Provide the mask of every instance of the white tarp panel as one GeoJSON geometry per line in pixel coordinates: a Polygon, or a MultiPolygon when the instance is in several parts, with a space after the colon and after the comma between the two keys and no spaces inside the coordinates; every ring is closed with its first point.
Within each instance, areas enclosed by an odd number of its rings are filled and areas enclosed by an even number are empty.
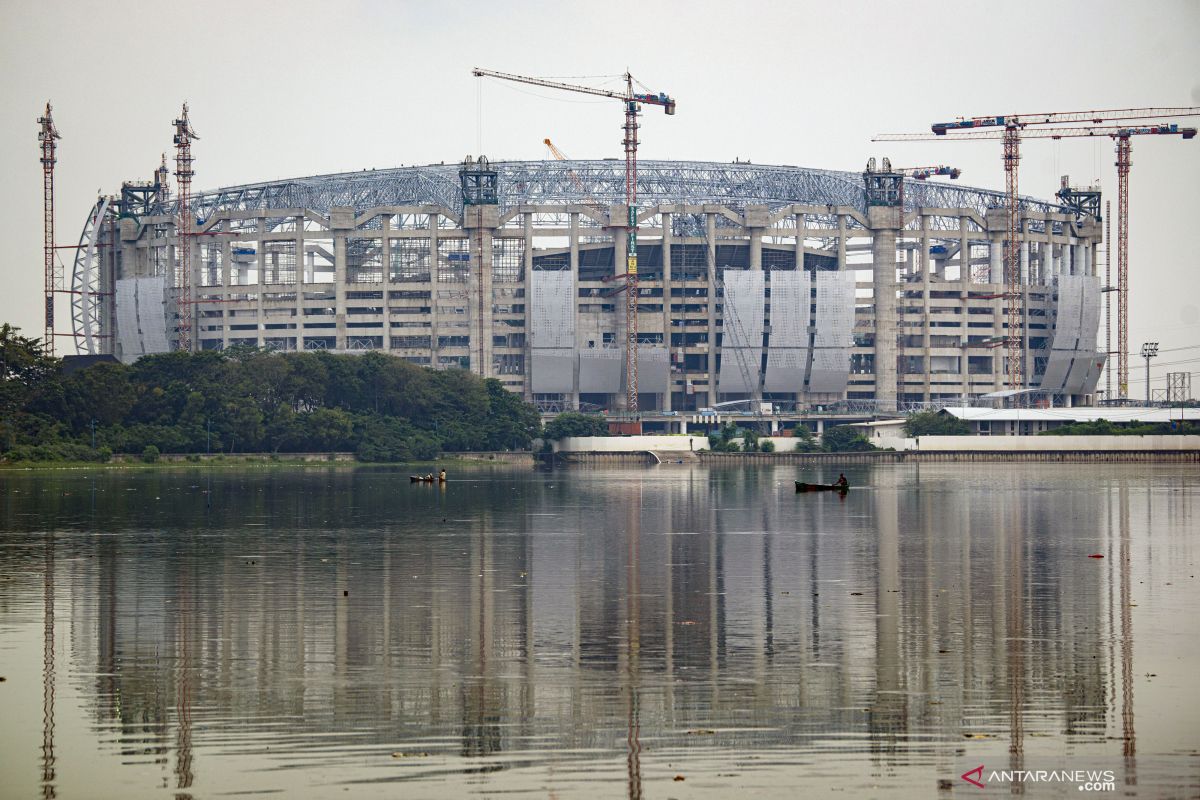
{"type": "Polygon", "coordinates": [[[539,394],[550,393],[568,393],[574,391],[574,376],[577,353],[573,348],[537,348],[532,351],[532,370],[531,377],[532,391],[539,394]]]}
{"type": "Polygon", "coordinates": [[[574,286],[573,273],[569,271],[553,271],[535,270],[530,273],[530,306],[529,329],[532,348],[575,348],[574,311],[574,286]]]}
{"type": "Polygon", "coordinates": [[[638,385],[639,393],[664,393],[668,391],[669,369],[669,353],[667,347],[652,345],[643,345],[638,347],[638,385]]]}
{"type": "Polygon", "coordinates": [[[855,276],[853,271],[816,271],[816,310],[813,360],[809,380],[809,391],[815,393],[840,393],[845,391],[849,375],[851,350],[853,343],[855,276]]]}
{"type": "Polygon", "coordinates": [[[535,270],[530,273],[529,287],[530,297],[529,331],[531,339],[531,384],[533,393],[558,393],[574,391],[577,354],[575,347],[574,312],[575,294],[573,273],[569,271],[553,271],[535,270]]]}
{"type": "Polygon", "coordinates": [[[624,369],[624,348],[588,348],[579,351],[579,393],[622,393],[624,369]]]}
{"type": "Polygon", "coordinates": [[[718,393],[752,393],[757,390],[760,380],[760,369],[765,308],[765,294],[764,273],[760,271],[724,270],[721,277],[724,284],[721,366],[718,381],[718,393]]]}
{"type": "Polygon", "coordinates": [[[1068,375],[1074,351],[1054,350],[1049,355],[1045,372],[1042,377],[1040,388],[1049,391],[1060,391],[1063,386],[1068,375]]]}
{"type": "Polygon", "coordinates": [[[1057,296],[1054,321],[1055,327],[1051,350],[1047,360],[1047,366],[1039,387],[1051,391],[1062,391],[1072,394],[1086,394],[1094,390],[1095,383],[1091,378],[1094,371],[1098,375],[1095,367],[1100,298],[1099,277],[1084,275],[1059,275],[1057,279],[1057,296]]]}
{"type": "Polygon", "coordinates": [[[771,303],[766,372],[763,391],[774,392],[802,392],[809,351],[809,332],[811,299],[809,273],[802,270],[772,272],[770,276],[771,303]]]}
{"type": "Polygon", "coordinates": [[[1099,380],[1103,371],[1107,359],[1107,355],[1102,353],[1094,353],[1092,357],[1086,360],[1087,366],[1087,370],[1078,391],[1082,394],[1091,394],[1095,392],[1099,380]]]}
{"type": "Polygon", "coordinates": [[[150,277],[117,279],[116,284],[117,344],[120,361],[130,364],[142,355],[168,352],[170,348],[167,333],[166,304],[166,281],[164,277],[150,277]]]}

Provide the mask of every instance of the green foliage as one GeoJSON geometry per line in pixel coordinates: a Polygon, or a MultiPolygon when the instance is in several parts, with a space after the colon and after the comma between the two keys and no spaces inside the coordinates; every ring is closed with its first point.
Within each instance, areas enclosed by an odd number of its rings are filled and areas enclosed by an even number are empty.
{"type": "Polygon", "coordinates": [[[808,426],[801,424],[797,424],[791,434],[798,440],[795,449],[798,451],[815,451],[820,449],[813,432],[808,426]]]}
{"type": "Polygon", "coordinates": [[[869,451],[877,449],[864,437],[850,426],[843,425],[826,429],[822,438],[822,449],[828,452],[852,452],[869,451]]]}
{"type": "Polygon", "coordinates": [[[357,357],[323,352],[273,353],[245,347],[191,354],[176,352],[143,357],[132,365],[102,363],[62,376],[60,361],[43,355],[38,340],[22,337],[9,324],[0,326],[0,456],[5,460],[83,460],[117,452],[142,454],[152,447],[159,453],[273,453],[353,451],[366,460],[434,459],[440,451],[526,449],[541,430],[537,409],[505,390],[498,380],[482,380],[460,369],[434,371],[376,352],[357,357]]]}
{"type": "Polygon", "coordinates": [[[489,410],[492,421],[487,431],[484,449],[500,451],[519,450],[527,448],[532,440],[538,437],[541,431],[540,417],[536,408],[511,392],[504,389],[502,384],[497,379],[485,379],[489,410]]]}
{"type": "Polygon", "coordinates": [[[1073,423],[1041,432],[1037,435],[1069,435],[1091,436],[1102,435],[1106,436],[1123,435],[1200,435],[1200,426],[1184,421],[1153,423],[1134,422],[1130,423],[1114,423],[1104,419],[1099,419],[1094,421],[1073,423]]]}
{"type": "Polygon", "coordinates": [[[907,417],[904,428],[907,437],[931,436],[936,435],[949,436],[970,435],[970,427],[968,423],[949,414],[938,411],[924,411],[911,414],[907,417]]]}
{"type": "Polygon", "coordinates": [[[568,437],[609,436],[609,431],[606,419],[599,415],[574,412],[564,412],[555,417],[545,428],[543,435],[546,440],[557,440],[568,437]]]}
{"type": "MultiPolygon", "coordinates": [[[[757,430],[740,428],[733,424],[726,422],[716,431],[709,434],[709,449],[713,452],[756,452],[760,450],[759,441],[760,435],[757,430]],[[740,444],[737,440],[741,440],[740,444]]],[[[771,452],[766,450],[762,452],[771,452]]]]}
{"type": "Polygon", "coordinates": [[[774,442],[765,438],[760,440],[759,445],[760,452],[768,453],[775,452],[776,446],[774,442]]]}
{"type": "Polygon", "coordinates": [[[143,450],[141,456],[142,460],[146,463],[154,463],[158,461],[160,456],[160,450],[154,445],[147,445],[143,450]]]}
{"type": "Polygon", "coordinates": [[[709,445],[710,452],[736,452],[739,448],[736,442],[733,441],[737,433],[737,427],[730,423],[724,423],[718,430],[708,435],[709,445]]]}

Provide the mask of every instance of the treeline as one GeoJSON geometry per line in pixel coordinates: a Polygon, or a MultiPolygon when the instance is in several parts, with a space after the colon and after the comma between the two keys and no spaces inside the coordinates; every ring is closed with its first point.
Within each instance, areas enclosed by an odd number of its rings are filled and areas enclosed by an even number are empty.
{"type": "Polygon", "coordinates": [[[42,355],[38,341],[17,335],[16,329],[4,323],[0,333],[0,452],[5,460],[106,460],[113,453],[141,454],[152,448],[163,453],[277,453],[354,451],[362,461],[430,460],[442,452],[526,449],[541,430],[537,410],[493,379],[482,379],[463,370],[433,371],[378,352],[355,357],[322,352],[274,353],[245,348],[189,354],[180,352],[143,357],[132,365],[101,363],[64,375],[60,361],[42,355]]]}
{"type": "Polygon", "coordinates": [[[1200,435],[1200,426],[1186,421],[1159,422],[1155,423],[1145,422],[1114,423],[1104,419],[1099,419],[1094,421],[1072,423],[1041,432],[1037,435],[1052,435],[1056,436],[1069,435],[1089,436],[1104,435],[1108,436],[1119,435],[1139,436],[1156,435],[1200,435]]]}

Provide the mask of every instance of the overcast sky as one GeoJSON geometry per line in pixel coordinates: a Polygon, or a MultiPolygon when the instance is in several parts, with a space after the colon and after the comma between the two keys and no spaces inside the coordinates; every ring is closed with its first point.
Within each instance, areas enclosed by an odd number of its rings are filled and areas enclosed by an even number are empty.
{"type": "MultiPolygon", "coordinates": [[[[1003,190],[999,142],[871,144],[875,133],[927,130],[929,123],[969,115],[1200,104],[1200,2],[792,2],[433,3],[381,2],[83,2],[0,0],[0,176],[0,239],[6,247],[0,317],[39,337],[42,331],[41,181],[36,119],[49,98],[62,138],[57,171],[57,241],[73,245],[98,192],[116,193],[123,179],[146,179],[171,145],[171,121],[186,98],[200,139],[195,146],[196,189],[348,170],[457,160],[480,149],[493,160],[546,158],[546,136],[573,158],[620,157],[620,110],[613,102],[474,79],[471,66],[542,76],[613,76],[628,68],[648,87],[677,97],[679,114],[668,118],[650,107],[642,124],[643,158],[764,162],[860,171],[870,155],[890,155],[896,164],[950,163],[963,169],[966,184],[1003,190]]],[[[1135,137],[1131,183],[1131,350],[1147,339],[1161,342],[1153,386],[1167,370],[1192,372],[1200,395],[1200,139],[1135,137]]],[[[1049,199],[1066,173],[1077,183],[1098,180],[1116,207],[1113,146],[1108,139],[1024,142],[1020,176],[1021,193],[1049,199]]],[[[1133,362],[1131,395],[1143,394],[1141,361],[1133,362]]],[[[59,329],[69,326],[65,298],[59,298],[59,329]]]]}

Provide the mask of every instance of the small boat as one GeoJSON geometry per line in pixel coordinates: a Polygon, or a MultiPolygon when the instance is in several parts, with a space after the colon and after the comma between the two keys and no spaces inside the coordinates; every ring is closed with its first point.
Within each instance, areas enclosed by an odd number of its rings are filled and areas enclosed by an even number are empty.
{"type": "Polygon", "coordinates": [[[848,484],[815,484],[795,481],[796,492],[821,491],[832,491],[847,492],[850,487],[848,484]]]}
{"type": "Polygon", "coordinates": [[[410,482],[415,483],[421,482],[426,483],[433,483],[435,480],[435,478],[427,476],[418,476],[410,475],[410,482]]]}

